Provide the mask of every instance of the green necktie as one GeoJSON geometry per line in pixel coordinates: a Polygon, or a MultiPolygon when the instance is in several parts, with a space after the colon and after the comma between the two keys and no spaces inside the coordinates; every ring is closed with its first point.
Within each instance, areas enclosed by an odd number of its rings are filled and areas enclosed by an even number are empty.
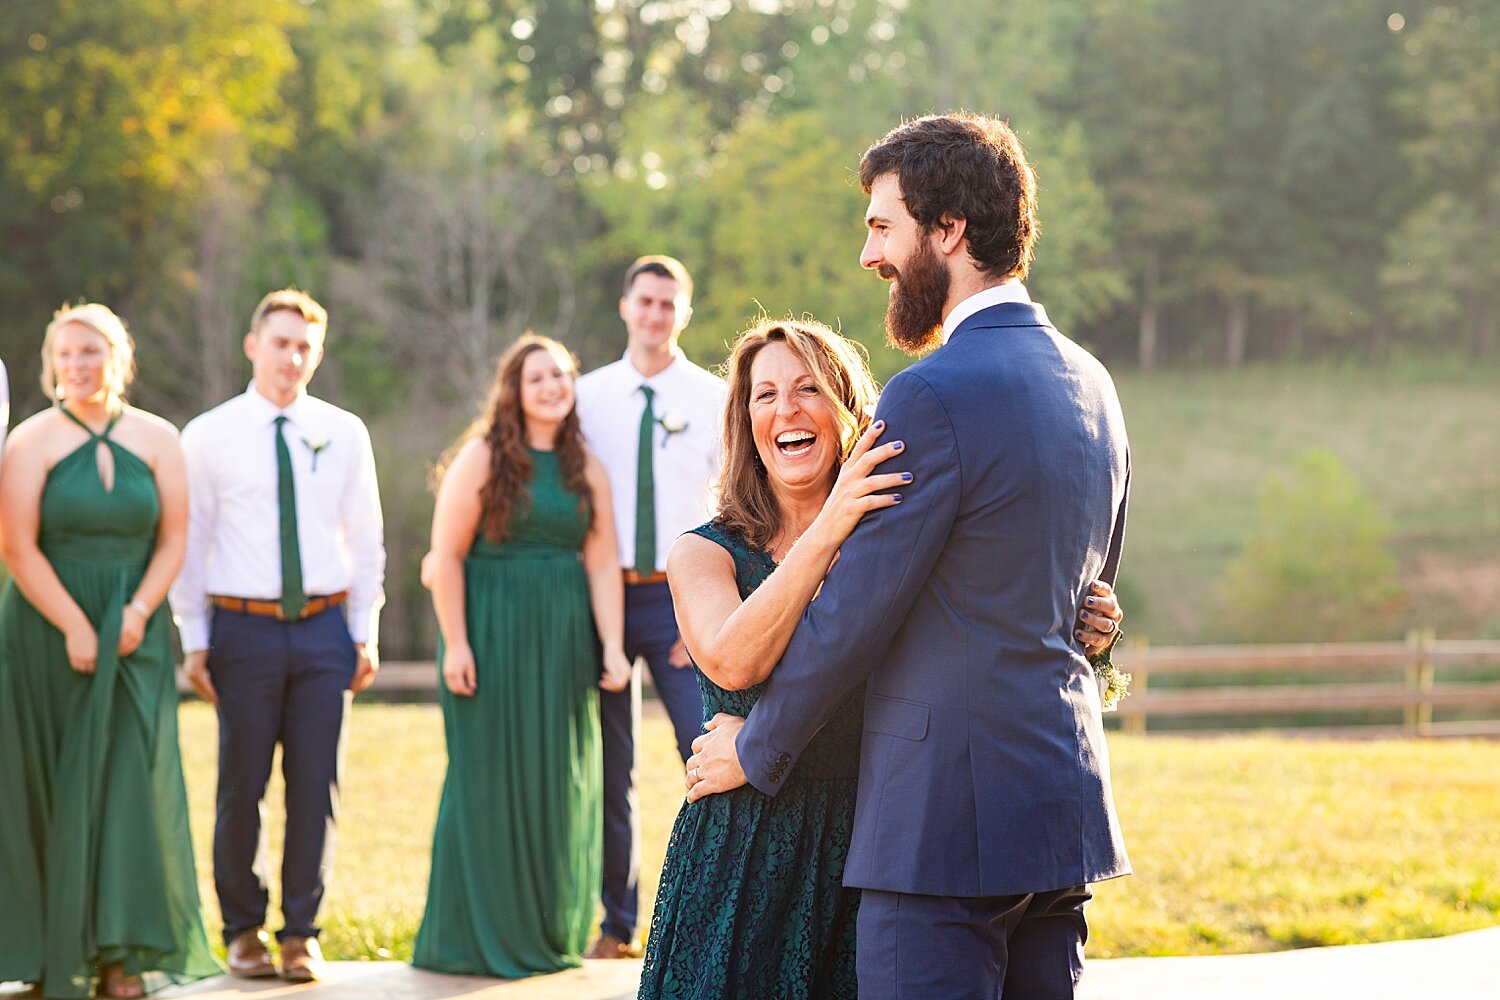
{"type": "Polygon", "coordinates": [[[299,620],[305,602],[299,544],[293,473],[290,452],[284,436],[285,415],[278,415],[275,420],[277,434],[276,441],[278,476],[278,499],[282,582],[281,603],[284,619],[291,621],[299,620]]]}
{"type": "Polygon", "coordinates": [[[642,576],[649,576],[656,571],[656,528],[654,498],[653,443],[655,419],[652,402],[655,392],[650,386],[641,386],[646,401],[641,419],[639,435],[635,549],[635,570],[642,576]]]}

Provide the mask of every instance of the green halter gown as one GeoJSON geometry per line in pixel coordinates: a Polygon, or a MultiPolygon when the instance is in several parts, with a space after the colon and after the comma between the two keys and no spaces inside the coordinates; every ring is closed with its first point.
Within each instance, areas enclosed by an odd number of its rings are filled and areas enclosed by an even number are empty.
{"type": "Polygon", "coordinates": [[[98,634],[97,668],[92,677],[71,669],[63,637],[8,580],[0,597],[0,979],[40,983],[47,998],[89,997],[99,965],[121,963],[128,974],[145,974],[147,989],[218,974],[202,921],[178,742],[176,690],[167,612],[157,609],[139,647],[125,658],[116,655],[123,609],[139,583],[154,548],[160,506],[152,471],[138,456],[108,437],[118,417],[54,466],[47,477],[40,503],[40,549],[98,634]],[[103,447],[113,456],[113,487],[105,489],[97,461],[103,447]]]}

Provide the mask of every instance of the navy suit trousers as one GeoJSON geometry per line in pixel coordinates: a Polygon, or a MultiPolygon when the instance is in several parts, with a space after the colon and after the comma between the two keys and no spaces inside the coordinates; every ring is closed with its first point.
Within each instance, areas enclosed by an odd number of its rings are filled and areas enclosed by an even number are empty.
{"type": "MultiPolygon", "coordinates": [[[[638,833],[637,802],[634,786],[634,747],[640,691],[635,682],[621,692],[600,691],[603,757],[604,814],[602,902],[606,911],[601,930],[629,943],[634,937],[638,922],[638,833]]],[[[671,667],[668,656],[679,635],[667,583],[627,585],[625,596],[625,655],[632,660],[645,657],[657,692],[674,727],[679,753],[684,761],[691,753],[691,743],[702,731],[703,702],[694,669],[671,667]]]]}
{"type": "Polygon", "coordinates": [[[1039,893],[971,898],[916,895],[864,889],[858,920],[857,968],[860,1000],[1072,1000],[1083,969],[1083,951],[1088,932],[1084,909],[1092,894],[1086,885],[1039,893]]]}
{"type": "Polygon", "coordinates": [[[316,920],[332,860],[345,720],[352,699],[348,689],[358,659],[341,609],[334,608],[295,623],[217,608],[212,625],[208,669],[218,696],[219,743],[217,809],[213,852],[215,884],[223,917],[225,942],[266,922],[268,865],[262,818],[263,803],[277,743],[281,744],[287,816],[281,877],[283,926],[277,938],[317,936],[316,920]]]}

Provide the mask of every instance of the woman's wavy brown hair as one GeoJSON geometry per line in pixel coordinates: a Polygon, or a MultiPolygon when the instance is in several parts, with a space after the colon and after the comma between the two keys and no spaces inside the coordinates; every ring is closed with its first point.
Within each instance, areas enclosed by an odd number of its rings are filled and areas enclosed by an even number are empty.
{"type": "Polygon", "coordinates": [[[822,393],[832,402],[842,439],[834,476],[869,423],[879,393],[861,346],[816,321],[784,319],[763,321],[740,334],[722,371],[728,383],[724,415],[725,451],[719,491],[718,520],[757,547],[768,548],[782,531],[783,513],[754,440],[749,408],[753,382],[751,372],[755,357],[770,343],[784,343],[806,366],[822,393]]]}
{"type": "MultiPolygon", "coordinates": [[[[521,404],[521,376],[527,358],[537,351],[553,351],[576,380],[577,360],[560,342],[528,333],[519,338],[499,359],[496,376],[481,416],[462,438],[478,437],[487,444],[490,456],[489,474],[480,492],[481,510],[480,530],[491,542],[503,542],[509,535],[512,514],[526,509],[531,499],[527,486],[533,467],[527,447],[525,420],[521,404]]],[[[592,512],[591,492],[585,475],[586,453],[575,405],[558,428],[554,444],[566,488],[579,497],[579,513],[587,519],[592,512]]]]}

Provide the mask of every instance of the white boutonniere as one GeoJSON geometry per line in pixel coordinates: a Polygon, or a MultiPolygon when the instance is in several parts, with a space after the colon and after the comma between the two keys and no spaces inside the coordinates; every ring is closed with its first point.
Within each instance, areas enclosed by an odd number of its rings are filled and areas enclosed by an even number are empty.
{"type": "Polygon", "coordinates": [[[666,436],[663,441],[663,447],[672,435],[684,432],[688,428],[689,424],[685,416],[675,411],[668,411],[655,421],[662,428],[666,436]]]}
{"type": "Polygon", "coordinates": [[[329,447],[330,441],[325,437],[316,437],[303,437],[302,442],[308,448],[311,453],[312,459],[312,471],[316,474],[319,454],[329,447]]]}

